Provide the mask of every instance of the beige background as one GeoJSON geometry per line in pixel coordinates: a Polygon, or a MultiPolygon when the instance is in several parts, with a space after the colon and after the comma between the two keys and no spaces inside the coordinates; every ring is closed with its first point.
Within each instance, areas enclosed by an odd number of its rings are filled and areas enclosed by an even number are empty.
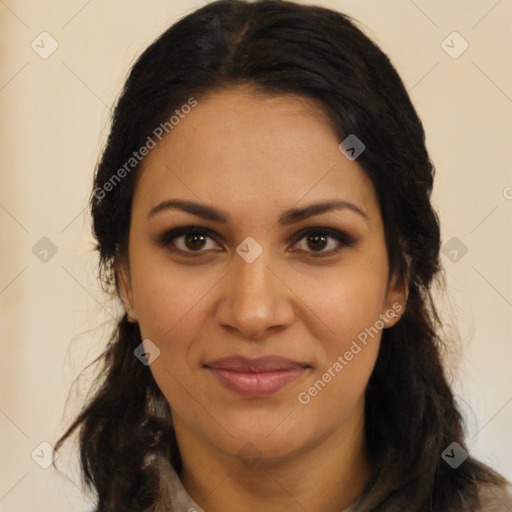
{"type": "MultiPolygon", "coordinates": [[[[86,205],[94,166],[108,131],[109,111],[135,58],[171,22],[206,2],[202,0],[162,1],[30,1],[2,0],[0,4],[0,139],[1,171],[0,204],[0,336],[3,351],[0,360],[0,512],[86,510],[92,508],[76,487],[78,477],[73,459],[62,453],[63,476],[38,466],[31,456],[43,464],[52,450],[43,441],[52,445],[78,406],[75,392],[64,410],[68,390],[77,373],[101,351],[115,310],[95,281],[96,270],[86,205]],[[42,237],[48,237],[58,251],[44,263],[31,250],[42,237]],[[58,49],[45,60],[30,47],[32,42],[49,50],[51,41],[38,36],[45,30],[58,42],[58,49]]],[[[512,453],[510,442],[512,419],[511,335],[512,331],[512,153],[509,148],[512,138],[512,0],[325,1],[313,2],[338,9],[358,18],[387,53],[403,77],[426,128],[428,146],[437,169],[435,203],[441,216],[444,244],[455,236],[469,251],[454,262],[454,253],[443,255],[452,314],[448,317],[460,327],[461,345],[455,352],[454,386],[466,414],[469,444],[474,454],[512,479],[512,453]],[[456,60],[447,54],[440,43],[456,30],[470,46],[456,60]]],[[[462,41],[451,35],[447,41],[452,53],[462,49],[462,41]]]]}

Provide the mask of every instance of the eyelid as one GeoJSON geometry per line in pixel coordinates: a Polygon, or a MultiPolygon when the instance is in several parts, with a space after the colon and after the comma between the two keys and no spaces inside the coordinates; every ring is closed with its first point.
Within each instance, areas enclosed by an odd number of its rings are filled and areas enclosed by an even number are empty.
{"type": "Polygon", "coordinates": [[[293,235],[292,240],[295,239],[295,243],[300,240],[306,235],[311,233],[318,234],[322,234],[340,241],[346,245],[353,245],[356,240],[345,232],[338,229],[331,228],[322,226],[311,226],[302,229],[293,235]]]}

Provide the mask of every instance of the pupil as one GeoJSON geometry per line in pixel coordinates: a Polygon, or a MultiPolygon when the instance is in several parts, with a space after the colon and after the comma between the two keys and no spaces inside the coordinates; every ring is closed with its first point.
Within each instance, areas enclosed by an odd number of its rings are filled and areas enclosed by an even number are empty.
{"type": "Polygon", "coordinates": [[[205,238],[203,235],[199,234],[189,234],[186,238],[186,242],[187,248],[192,249],[199,249],[203,247],[205,242],[204,238],[205,238]]]}
{"type": "Polygon", "coordinates": [[[325,235],[318,234],[320,235],[310,235],[308,238],[308,243],[310,248],[313,249],[322,249],[325,247],[326,239],[325,235]]]}

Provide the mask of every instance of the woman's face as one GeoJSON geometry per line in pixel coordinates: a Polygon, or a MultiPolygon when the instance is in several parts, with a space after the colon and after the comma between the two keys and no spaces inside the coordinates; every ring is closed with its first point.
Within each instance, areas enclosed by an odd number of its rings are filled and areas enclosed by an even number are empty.
{"type": "Polygon", "coordinates": [[[154,344],[161,351],[149,367],[171,407],[179,442],[202,444],[204,448],[239,457],[250,452],[260,457],[289,457],[321,445],[325,440],[362,435],[365,387],[375,364],[383,325],[390,327],[399,319],[391,316],[402,309],[405,296],[392,279],[388,288],[388,263],[382,219],[373,185],[361,167],[338,150],[340,141],[315,103],[295,95],[261,96],[241,88],[200,97],[197,104],[146,158],[134,197],[129,238],[129,266],[118,266],[123,299],[131,317],[137,320],[148,352],[154,344]],[[203,228],[204,234],[169,233],[185,225],[203,228]]]}

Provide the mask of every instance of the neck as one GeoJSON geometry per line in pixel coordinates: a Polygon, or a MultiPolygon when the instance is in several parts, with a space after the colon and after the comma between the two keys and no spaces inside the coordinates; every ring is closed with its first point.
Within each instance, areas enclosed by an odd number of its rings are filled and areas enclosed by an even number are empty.
{"type": "Polygon", "coordinates": [[[363,426],[362,416],[356,428],[341,428],[315,448],[277,460],[257,460],[251,463],[243,463],[237,458],[218,452],[203,441],[182,436],[180,447],[183,463],[181,479],[186,490],[197,503],[208,512],[258,512],[265,509],[274,512],[313,510],[317,512],[341,512],[357,498],[370,476],[371,471],[364,451],[363,426]]]}

